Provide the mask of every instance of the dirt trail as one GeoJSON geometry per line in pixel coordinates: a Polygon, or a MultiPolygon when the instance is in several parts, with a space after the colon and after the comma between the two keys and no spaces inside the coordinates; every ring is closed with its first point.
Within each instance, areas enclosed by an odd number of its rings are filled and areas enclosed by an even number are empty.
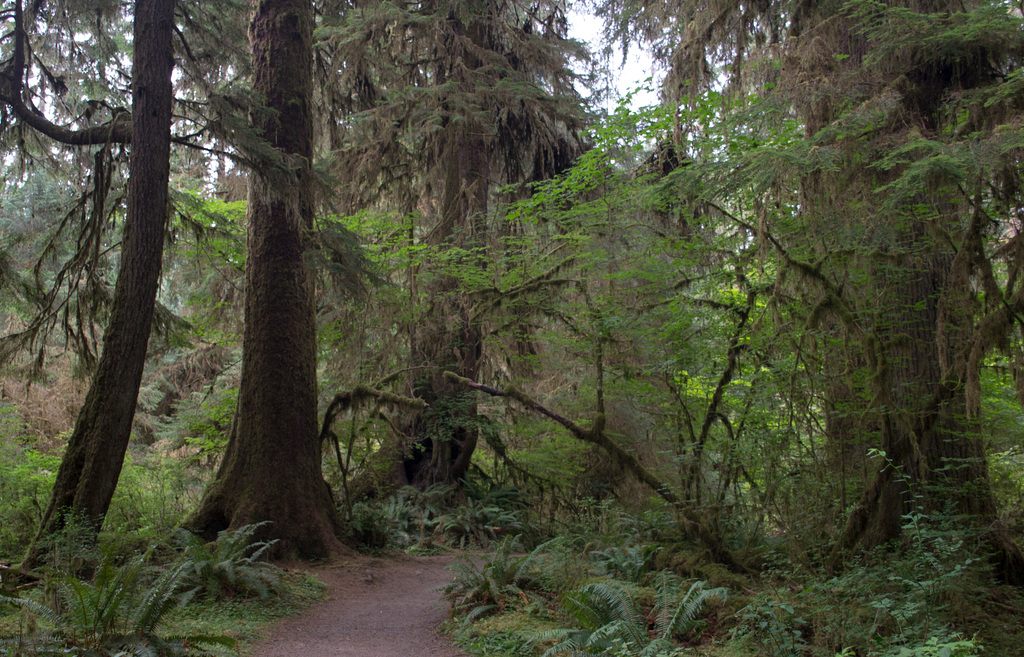
{"type": "Polygon", "coordinates": [[[438,634],[438,628],[446,616],[446,605],[436,588],[451,580],[452,575],[446,568],[453,557],[402,557],[385,559],[349,558],[335,564],[319,568],[314,571],[329,586],[325,599],[299,615],[283,620],[268,631],[265,640],[255,646],[252,655],[260,657],[465,657],[448,640],[438,634]]]}

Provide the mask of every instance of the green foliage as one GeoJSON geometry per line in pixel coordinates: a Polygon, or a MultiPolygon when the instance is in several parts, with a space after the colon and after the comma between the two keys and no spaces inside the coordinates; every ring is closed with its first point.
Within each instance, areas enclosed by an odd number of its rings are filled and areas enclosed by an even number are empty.
{"type": "Polygon", "coordinates": [[[493,541],[498,539],[499,534],[517,531],[522,528],[515,511],[481,500],[467,500],[467,502],[459,505],[447,513],[437,518],[437,527],[445,536],[454,540],[460,549],[468,545],[487,546],[493,541]]]}
{"type": "Polygon", "coordinates": [[[418,540],[423,541],[436,525],[439,517],[444,513],[447,503],[455,489],[454,485],[436,483],[428,486],[421,491],[411,486],[403,487],[398,494],[405,496],[409,505],[413,509],[414,521],[414,526],[418,534],[418,540]]]}
{"type": "Polygon", "coordinates": [[[154,540],[164,537],[178,526],[197,502],[203,486],[210,477],[210,473],[195,467],[190,461],[173,458],[155,449],[131,450],[126,458],[104,525],[108,532],[144,536],[154,540]]]}
{"type": "Polygon", "coordinates": [[[233,647],[234,641],[226,637],[195,635],[163,637],[157,633],[157,627],[168,612],[183,602],[178,593],[185,579],[187,564],[181,560],[147,584],[144,558],[138,557],[124,565],[115,567],[112,559],[103,559],[91,583],[62,572],[54,572],[48,583],[54,588],[53,601],[48,605],[29,599],[0,596],[0,601],[20,607],[43,622],[48,628],[2,640],[12,657],[35,655],[79,655],[83,657],[113,657],[123,655],[154,656],[223,654],[225,648],[233,647]]]}
{"type": "Polygon", "coordinates": [[[737,629],[737,635],[750,637],[764,654],[774,657],[790,657],[801,653],[806,643],[803,627],[807,622],[798,616],[793,606],[770,598],[766,598],[756,603],[752,603],[740,610],[739,614],[743,622],[737,629]]]}
{"type": "Polygon", "coordinates": [[[41,559],[48,567],[60,572],[78,574],[90,572],[106,557],[106,551],[102,550],[98,544],[97,535],[89,522],[67,511],[63,516],[60,531],[41,538],[40,545],[42,552],[41,559]]]}
{"type": "Polygon", "coordinates": [[[893,653],[893,657],[974,657],[980,654],[982,647],[973,639],[966,639],[955,636],[949,637],[931,637],[922,645],[915,647],[901,647],[898,652],[893,653]]]}
{"type": "Polygon", "coordinates": [[[183,421],[187,429],[186,444],[199,449],[195,458],[215,459],[222,454],[227,445],[233,418],[237,405],[238,392],[237,387],[218,391],[214,394],[193,395],[189,405],[180,400],[176,408],[179,421],[183,421]]]}
{"type": "Polygon", "coordinates": [[[158,438],[168,441],[175,448],[188,447],[188,460],[198,464],[213,464],[222,454],[227,444],[237,403],[238,389],[232,377],[219,377],[210,384],[183,396],[173,403],[173,413],[155,418],[155,433],[158,438]]]}
{"type": "MultiPolygon", "coordinates": [[[[912,647],[902,647],[884,654],[892,657],[976,657],[983,649],[981,645],[973,639],[965,639],[956,634],[948,637],[933,636],[920,645],[912,647]]],[[[836,653],[835,657],[855,657],[856,653],[852,648],[845,648],[842,652],[836,653]]]]}
{"type": "Polygon", "coordinates": [[[481,635],[468,628],[455,632],[454,641],[461,649],[479,657],[535,657],[536,651],[532,638],[519,632],[491,632],[481,635]]]}
{"type": "Polygon", "coordinates": [[[646,508],[638,513],[621,513],[615,524],[615,531],[630,541],[651,542],[659,541],[668,533],[678,528],[677,524],[668,510],[657,503],[651,502],[652,508],[646,508]]]}
{"type": "Polygon", "coordinates": [[[392,547],[407,548],[410,544],[426,542],[437,530],[443,534],[448,533],[463,544],[494,532],[493,527],[501,527],[510,521],[499,507],[470,500],[467,504],[448,509],[455,486],[441,484],[432,484],[422,491],[410,486],[404,487],[382,502],[369,501],[353,503],[347,527],[353,538],[361,544],[373,549],[392,547]]]}
{"type": "Polygon", "coordinates": [[[537,640],[557,642],[544,653],[545,657],[569,652],[587,654],[611,654],[635,657],[654,657],[674,650],[676,638],[693,634],[702,624],[700,616],[709,599],[724,599],[728,592],[723,588],[706,589],[703,581],[696,581],[686,588],[677,577],[663,571],[656,581],[654,605],[650,615],[653,619],[653,627],[649,627],[648,620],[637,599],[637,593],[626,584],[615,580],[591,583],[563,597],[563,610],[577,625],[579,629],[560,629],[539,633],[537,640]]]}
{"type": "Polygon", "coordinates": [[[619,525],[622,515],[614,506],[614,502],[610,499],[600,500],[588,496],[574,501],[573,505],[568,510],[559,533],[560,537],[581,549],[596,543],[603,544],[618,542],[623,538],[619,525]]]}
{"type": "Polygon", "coordinates": [[[545,657],[570,652],[600,654],[622,646],[644,647],[647,643],[647,625],[646,620],[632,593],[622,583],[611,581],[588,584],[577,591],[566,595],[563,600],[563,610],[580,628],[555,630],[539,634],[538,641],[556,641],[555,645],[545,651],[545,657]]]}
{"type": "Polygon", "coordinates": [[[649,573],[653,565],[654,559],[660,549],[659,545],[641,545],[621,547],[610,547],[604,550],[591,552],[591,559],[601,572],[610,577],[635,583],[641,583],[642,579],[649,573]]]}
{"type": "Polygon", "coordinates": [[[453,610],[465,615],[465,623],[489,614],[502,612],[517,601],[525,602],[529,605],[543,605],[542,598],[536,594],[538,583],[536,571],[540,555],[546,545],[539,546],[527,555],[516,557],[511,554],[517,544],[517,537],[507,537],[498,544],[492,557],[479,567],[471,557],[462,557],[450,566],[454,574],[454,580],[440,588],[449,600],[453,610]]]}
{"type": "Polygon", "coordinates": [[[40,521],[49,497],[60,461],[58,457],[42,453],[20,442],[27,439],[22,433],[22,427],[13,406],[4,403],[0,407],[0,555],[15,556],[30,540],[40,521]]]}
{"type": "Polygon", "coordinates": [[[326,591],[326,586],[314,576],[301,570],[290,570],[282,573],[280,586],[275,589],[275,594],[265,599],[254,597],[241,597],[214,599],[207,596],[192,597],[188,605],[174,609],[168,615],[164,626],[171,634],[224,635],[237,639],[240,645],[239,653],[246,654],[245,648],[266,636],[265,630],[269,624],[281,618],[299,613],[311,604],[322,599],[326,591]]]}
{"type": "Polygon", "coordinates": [[[658,638],[666,642],[677,636],[688,636],[703,628],[706,624],[700,617],[708,601],[713,599],[723,601],[728,597],[728,590],[722,587],[712,588],[705,588],[706,582],[699,580],[693,582],[689,587],[685,587],[678,577],[667,571],[661,571],[656,583],[655,603],[652,613],[655,617],[655,630],[658,638]]]}
{"type": "Polygon", "coordinates": [[[412,541],[411,537],[416,528],[416,509],[400,495],[393,495],[381,503],[367,502],[358,502],[352,505],[347,528],[353,538],[360,544],[372,549],[380,549],[388,547],[407,547],[412,541]]]}
{"type": "Polygon", "coordinates": [[[487,547],[501,535],[520,533],[524,529],[518,515],[524,504],[521,492],[514,488],[493,487],[486,491],[479,490],[470,482],[465,482],[464,487],[468,499],[436,518],[436,528],[447,540],[454,541],[459,549],[471,545],[487,547]]]}
{"type": "Polygon", "coordinates": [[[174,537],[182,552],[183,566],[183,581],[192,587],[195,592],[203,592],[208,598],[222,598],[240,595],[255,595],[264,600],[281,585],[281,572],[278,567],[261,559],[265,552],[277,542],[255,540],[255,534],[269,523],[262,522],[244,526],[236,530],[223,530],[213,543],[207,543],[197,536],[183,529],[176,531],[174,537]]]}

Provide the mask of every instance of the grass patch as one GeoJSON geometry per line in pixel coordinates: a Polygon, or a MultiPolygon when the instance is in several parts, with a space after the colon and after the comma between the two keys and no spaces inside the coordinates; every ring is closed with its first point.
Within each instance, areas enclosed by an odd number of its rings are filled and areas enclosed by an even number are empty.
{"type": "Polygon", "coordinates": [[[460,619],[452,619],[451,636],[454,643],[469,654],[478,657],[532,657],[541,653],[540,645],[532,640],[538,632],[555,629],[557,625],[552,621],[543,619],[526,611],[518,610],[503,614],[486,617],[470,625],[463,625],[460,619]]]}

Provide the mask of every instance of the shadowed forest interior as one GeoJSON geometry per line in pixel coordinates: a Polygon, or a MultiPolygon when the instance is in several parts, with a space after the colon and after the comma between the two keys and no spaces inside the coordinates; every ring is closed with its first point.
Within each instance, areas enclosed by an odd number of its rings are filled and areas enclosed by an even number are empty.
{"type": "Polygon", "coordinates": [[[1024,654],[1024,60],[1024,5],[994,0],[663,0],[412,0],[131,0],[2,0],[0,13],[0,633],[3,655],[244,654],[269,618],[295,613],[323,591],[311,577],[273,564],[357,552],[474,555],[453,561],[448,634],[470,655],[958,656],[1024,654]],[[649,58],[656,75],[621,92],[608,81],[631,53],[649,58]]]}

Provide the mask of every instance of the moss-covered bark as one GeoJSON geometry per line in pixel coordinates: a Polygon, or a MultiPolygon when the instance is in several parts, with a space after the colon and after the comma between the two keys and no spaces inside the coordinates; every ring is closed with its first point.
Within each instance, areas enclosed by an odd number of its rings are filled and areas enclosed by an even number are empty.
{"type": "Polygon", "coordinates": [[[135,5],[133,74],[132,141],[128,203],[123,239],[123,251],[108,324],[104,334],[102,355],[58,472],[52,494],[37,537],[28,552],[24,565],[31,566],[45,551],[45,538],[62,528],[69,514],[84,522],[90,531],[98,531],[106,514],[119,477],[128,444],[144,365],[160,275],[165,223],[167,217],[173,56],[172,39],[174,0],[137,0],[135,5]]]}
{"type": "Polygon", "coordinates": [[[321,447],[317,426],[316,335],[313,281],[303,259],[307,233],[312,227],[311,161],[312,157],[312,3],[308,0],[266,0],[256,3],[250,31],[254,65],[254,89],[265,98],[268,111],[253,118],[258,129],[280,158],[264,162],[252,171],[249,184],[245,316],[242,371],[236,420],[219,473],[188,524],[208,537],[225,528],[270,520],[266,537],[279,538],[276,554],[320,559],[341,546],[336,539],[337,520],[333,501],[321,472],[321,447]]]}

